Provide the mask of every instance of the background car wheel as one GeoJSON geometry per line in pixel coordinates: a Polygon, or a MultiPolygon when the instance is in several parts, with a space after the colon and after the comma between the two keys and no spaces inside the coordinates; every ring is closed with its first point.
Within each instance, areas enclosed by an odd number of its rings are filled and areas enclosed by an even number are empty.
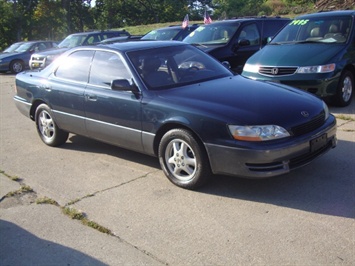
{"type": "Polygon", "coordinates": [[[188,189],[194,189],[204,184],[211,174],[209,162],[206,154],[201,144],[200,145],[189,131],[182,129],[173,129],[166,133],[161,140],[159,147],[159,158],[160,164],[165,174],[171,182],[180,187],[188,189]]]}
{"type": "Polygon", "coordinates": [[[36,110],[35,118],[37,130],[39,135],[44,143],[48,145],[53,147],[61,145],[65,143],[68,137],[68,132],[63,131],[57,127],[57,126],[53,118],[52,113],[49,107],[45,104],[40,104],[36,110]]]}
{"type": "Polygon", "coordinates": [[[12,61],[10,65],[10,69],[11,73],[17,74],[18,73],[22,72],[24,69],[24,63],[20,60],[14,60],[16,61],[12,61]]]}
{"type": "Polygon", "coordinates": [[[351,102],[353,96],[354,86],[354,76],[352,72],[348,70],[347,70],[342,73],[342,74],[338,84],[337,93],[335,96],[335,104],[342,107],[348,106],[351,102]]]}

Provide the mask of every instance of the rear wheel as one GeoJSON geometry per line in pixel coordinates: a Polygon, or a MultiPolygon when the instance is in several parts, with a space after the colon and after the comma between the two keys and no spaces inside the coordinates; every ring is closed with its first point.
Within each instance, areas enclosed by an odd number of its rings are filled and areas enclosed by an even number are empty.
{"type": "Polygon", "coordinates": [[[10,63],[10,69],[11,73],[16,74],[22,72],[24,69],[24,63],[20,60],[15,60],[10,63]]]}
{"type": "Polygon", "coordinates": [[[209,162],[206,153],[202,146],[193,136],[190,131],[183,129],[173,129],[166,133],[161,140],[159,147],[159,158],[160,164],[165,174],[171,182],[180,187],[188,189],[194,189],[204,184],[211,174],[209,162]]]}
{"type": "Polygon", "coordinates": [[[55,146],[59,146],[65,143],[68,138],[68,132],[66,132],[58,128],[53,118],[51,110],[46,104],[40,104],[36,110],[35,117],[37,131],[40,137],[45,144],[55,147],[55,146]]]}
{"type": "Polygon", "coordinates": [[[335,104],[342,107],[348,106],[351,102],[353,94],[354,88],[354,76],[352,72],[348,70],[345,70],[342,74],[340,78],[338,86],[336,95],[334,96],[335,104]]]}

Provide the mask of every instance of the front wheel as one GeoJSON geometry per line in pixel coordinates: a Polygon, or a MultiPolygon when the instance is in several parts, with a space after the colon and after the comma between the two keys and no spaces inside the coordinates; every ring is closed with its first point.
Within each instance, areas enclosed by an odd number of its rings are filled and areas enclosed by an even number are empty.
{"type": "Polygon", "coordinates": [[[64,144],[68,138],[68,133],[58,128],[53,118],[51,110],[46,104],[42,104],[37,107],[35,115],[35,119],[37,131],[40,137],[45,144],[55,147],[64,144]]]}
{"type": "Polygon", "coordinates": [[[201,144],[199,144],[192,134],[188,130],[182,129],[174,129],[167,132],[162,138],[159,147],[159,158],[160,164],[165,174],[171,182],[180,187],[188,189],[194,189],[204,184],[211,174],[209,162],[205,152],[201,144]]]}
{"type": "Polygon", "coordinates": [[[336,105],[339,106],[343,107],[348,106],[351,102],[353,94],[354,88],[354,76],[352,72],[348,70],[346,70],[341,76],[339,82],[336,94],[334,98],[335,102],[336,105]]]}
{"type": "Polygon", "coordinates": [[[16,74],[22,72],[24,69],[24,63],[20,60],[16,60],[12,62],[11,61],[10,68],[11,73],[16,74]]]}

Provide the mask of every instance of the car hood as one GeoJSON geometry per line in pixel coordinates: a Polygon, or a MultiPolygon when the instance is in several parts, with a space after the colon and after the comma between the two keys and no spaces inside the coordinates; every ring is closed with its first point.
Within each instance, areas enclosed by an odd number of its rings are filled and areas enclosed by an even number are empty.
{"type": "Polygon", "coordinates": [[[296,44],[268,45],[249,58],[247,62],[249,64],[258,64],[266,66],[309,66],[326,64],[331,63],[332,58],[344,49],[344,45],[329,44],[315,43],[305,43],[301,44],[296,44]]]}
{"type": "Polygon", "coordinates": [[[20,57],[26,53],[24,52],[20,52],[22,53],[6,53],[0,54],[0,59],[3,59],[15,57],[20,57]]]}
{"type": "Polygon", "coordinates": [[[173,105],[180,109],[191,110],[198,113],[201,112],[210,114],[211,119],[215,118],[219,120],[223,120],[228,124],[253,125],[262,125],[273,124],[282,126],[287,128],[307,122],[323,111],[323,102],[319,99],[309,93],[294,88],[279,84],[262,81],[255,81],[239,75],[220,79],[182,87],[170,90],[157,92],[161,98],[162,104],[173,105]],[[307,119],[300,114],[306,111],[310,116],[307,119]]]}

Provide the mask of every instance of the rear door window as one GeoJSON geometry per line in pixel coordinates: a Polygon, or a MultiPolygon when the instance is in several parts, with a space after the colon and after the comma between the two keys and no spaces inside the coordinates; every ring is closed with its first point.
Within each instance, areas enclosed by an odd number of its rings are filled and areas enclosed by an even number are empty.
{"type": "Polygon", "coordinates": [[[72,80],[78,82],[88,82],[89,70],[94,51],[86,50],[84,51],[78,51],[74,52],[65,58],[61,63],[55,72],[55,76],[59,78],[72,80]]]}

